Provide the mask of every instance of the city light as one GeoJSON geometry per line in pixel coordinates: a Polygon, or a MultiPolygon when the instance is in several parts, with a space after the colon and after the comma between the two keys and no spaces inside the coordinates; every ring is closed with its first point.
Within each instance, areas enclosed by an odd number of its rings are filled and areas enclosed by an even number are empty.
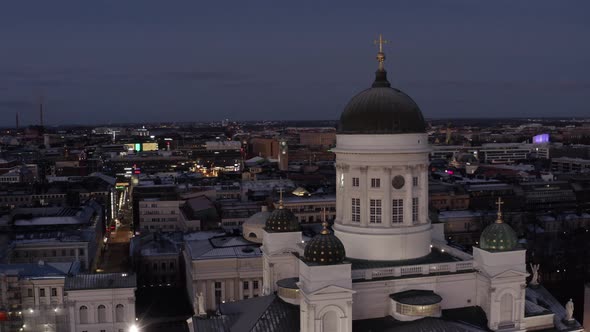
{"type": "Polygon", "coordinates": [[[139,332],[139,327],[138,329],[137,325],[133,324],[129,329],[129,332],[139,332]]]}

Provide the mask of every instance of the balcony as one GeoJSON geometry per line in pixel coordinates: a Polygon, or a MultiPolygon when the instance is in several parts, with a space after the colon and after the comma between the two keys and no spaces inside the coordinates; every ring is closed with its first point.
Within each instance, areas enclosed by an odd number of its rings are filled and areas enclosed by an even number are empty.
{"type": "Polygon", "coordinates": [[[366,269],[352,270],[352,280],[370,280],[380,278],[391,278],[408,276],[413,275],[434,275],[444,273],[455,273],[466,272],[474,269],[474,263],[471,261],[461,261],[457,262],[451,262],[435,264],[428,264],[409,266],[390,267],[384,268],[366,269]]]}

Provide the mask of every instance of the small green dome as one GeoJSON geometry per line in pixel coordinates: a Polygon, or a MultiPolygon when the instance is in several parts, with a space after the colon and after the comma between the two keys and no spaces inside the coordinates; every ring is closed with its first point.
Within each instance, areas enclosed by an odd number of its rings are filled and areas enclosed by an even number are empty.
{"type": "Polygon", "coordinates": [[[517,235],[510,225],[505,223],[500,220],[500,222],[497,221],[485,228],[480,237],[480,248],[490,251],[507,251],[515,249],[517,247],[518,243],[517,235]]]}
{"type": "Polygon", "coordinates": [[[265,230],[268,232],[297,232],[301,230],[301,228],[296,216],[288,209],[283,209],[282,204],[279,208],[273,211],[267,220],[265,224],[265,230]]]}
{"type": "Polygon", "coordinates": [[[304,260],[309,263],[313,263],[321,265],[328,265],[341,263],[345,257],[345,248],[341,241],[326,228],[327,224],[325,224],[321,233],[312,238],[306,245],[304,251],[304,260]]]}

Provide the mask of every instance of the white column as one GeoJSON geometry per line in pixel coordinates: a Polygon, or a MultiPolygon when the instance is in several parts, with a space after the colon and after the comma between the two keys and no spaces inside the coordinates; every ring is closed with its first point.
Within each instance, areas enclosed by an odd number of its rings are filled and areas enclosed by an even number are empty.
{"type": "Polygon", "coordinates": [[[221,299],[219,300],[223,301],[227,300],[225,289],[226,284],[225,280],[222,280],[221,283],[221,299]]]}
{"type": "Polygon", "coordinates": [[[413,223],[412,214],[413,216],[412,209],[412,199],[413,195],[412,176],[410,168],[406,166],[405,183],[404,187],[406,191],[404,202],[404,225],[412,225],[413,223]]]}
{"type": "Polygon", "coordinates": [[[218,308],[216,308],[215,289],[215,281],[209,281],[210,283],[209,287],[211,296],[210,295],[210,299],[209,303],[210,305],[209,309],[214,310],[218,308]]]}
{"type": "Polygon", "coordinates": [[[260,279],[258,279],[258,290],[257,290],[259,297],[261,294],[262,280],[260,279]]]}
{"type": "Polygon", "coordinates": [[[253,297],[253,280],[248,280],[249,292],[249,297],[253,297]]]}
{"type": "Polygon", "coordinates": [[[382,209],[383,213],[382,218],[382,224],[388,227],[392,227],[392,205],[391,190],[392,192],[391,177],[392,169],[388,167],[384,168],[385,176],[385,182],[382,186],[384,193],[384,198],[382,204],[382,209]]]}
{"type": "Polygon", "coordinates": [[[235,290],[234,279],[230,279],[228,282],[228,298],[231,302],[231,300],[236,300],[235,297],[235,290]]]}
{"type": "Polygon", "coordinates": [[[40,303],[40,299],[39,288],[34,286],[34,309],[36,309],[38,308],[40,303]]]}
{"type": "Polygon", "coordinates": [[[424,223],[428,223],[429,216],[429,212],[428,207],[429,207],[428,194],[428,165],[422,165],[419,166],[420,174],[418,181],[419,186],[421,194],[420,203],[421,204],[422,216],[424,223]]]}
{"type": "Polygon", "coordinates": [[[238,282],[239,298],[239,300],[242,300],[244,298],[243,289],[243,280],[239,279],[238,282]]]}
{"type": "Polygon", "coordinates": [[[368,166],[364,166],[360,168],[360,179],[359,177],[361,188],[361,193],[360,198],[361,208],[360,210],[361,214],[360,216],[361,226],[367,227],[369,223],[369,211],[368,206],[369,202],[368,197],[368,166]]]}

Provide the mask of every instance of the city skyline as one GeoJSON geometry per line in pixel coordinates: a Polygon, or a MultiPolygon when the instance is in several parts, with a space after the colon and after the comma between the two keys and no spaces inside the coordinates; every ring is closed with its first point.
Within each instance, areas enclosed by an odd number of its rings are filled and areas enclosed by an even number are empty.
{"type": "Polygon", "coordinates": [[[414,98],[427,118],[464,117],[548,117],[561,116],[582,117],[588,113],[584,97],[590,92],[589,67],[590,46],[585,42],[590,26],[584,19],[588,3],[580,1],[557,3],[548,1],[498,2],[477,5],[457,0],[441,4],[434,1],[379,3],[369,8],[349,2],[314,4],[278,8],[267,5],[232,5],[178,3],[173,6],[163,6],[154,1],[117,3],[112,1],[82,5],[73,1],[12,3],[5,5],[0,17],[0,34],[5,46],[0,67],[0,126],[14,126],[16,111],[22,126],[38,123],[37,98],[45,96],[45,124],[90,124],[131,122],[241,120],[336,120],[351,96],[371,84],[378,63],[374,59],[377,49],[372,42],[381,32],[391,43],[384,48],[388,58],[385,63],[391,82],[414,98]]]}

